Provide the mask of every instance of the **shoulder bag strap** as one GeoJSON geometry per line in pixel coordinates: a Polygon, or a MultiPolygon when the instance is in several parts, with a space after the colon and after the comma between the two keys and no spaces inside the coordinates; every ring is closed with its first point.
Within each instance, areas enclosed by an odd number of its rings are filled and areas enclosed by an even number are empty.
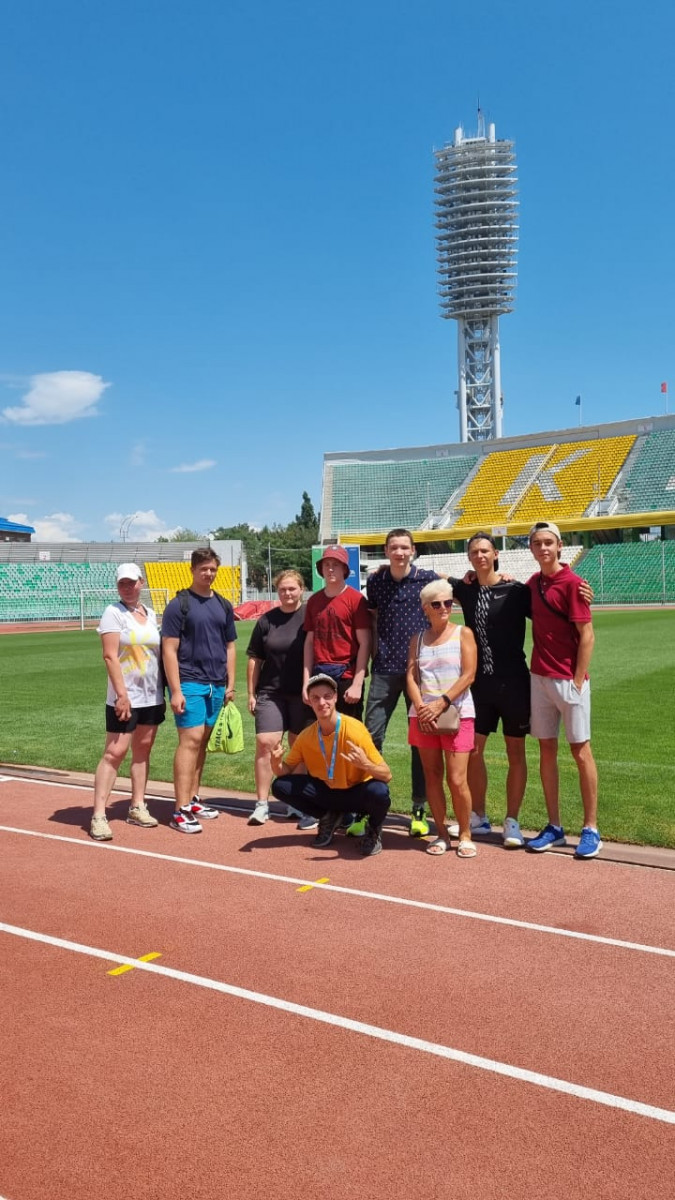
{"type": "Polygon", "coordinates": [[[541,574],[538,579],[538,588],[540,597],[545,606],[554,614],[567,623],[569,623],[569,616],[555,607],[548,601],[543,588],[541,574]]]}

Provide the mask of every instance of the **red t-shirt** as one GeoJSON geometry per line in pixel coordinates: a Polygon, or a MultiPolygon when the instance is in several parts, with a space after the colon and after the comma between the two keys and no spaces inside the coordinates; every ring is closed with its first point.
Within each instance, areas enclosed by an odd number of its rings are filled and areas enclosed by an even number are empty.
{"type": "Polygon", "coordinates": [[[575,672],[579,635],[574,623],[586,623],[592,620],[590,606],[579,597],[580,578],[564,563],[559,571],[548,577],[539,571],[527,581],[532,597],[532,620],[533,644],[531,671],[535,674],[551,678],[572,679],[575,672]],[[552,613],[547,604],[557,611],[552,613]],[[547,602],[542,599],[542,591],[547,602]]]}
{"type": "Polygon", "coordinates": [[[314,664],[347,664],[347,669],[343,677],[349,679],[353,677],[358,650],[357,630],[371,630],[371,620],[365,598],[353,588],[348,586],[338,596],[328,597],[323,589],[311,596],[307,603],[304,625],[305,631],[314,634],[313,654],[314,664]]]}

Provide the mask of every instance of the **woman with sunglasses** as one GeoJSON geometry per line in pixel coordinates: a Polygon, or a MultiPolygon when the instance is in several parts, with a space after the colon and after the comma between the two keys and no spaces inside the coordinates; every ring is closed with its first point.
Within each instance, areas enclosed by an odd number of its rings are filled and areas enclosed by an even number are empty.
{"type": "Polygon", "coordinates": [[[447,825],[447,812],[444,777],[447,781],[459,830],[457,853],[460,858],[473,858],[476,854],[470,831],[471,797],[467,780],[469,758],[474,746],[474,706],[470,688],[476,674],[477,650],[474,635],[467,627],[454,624],[450,619],[453,600],[452,586],[445,580],[435,580],[422,589],[419,600],[430,627],[422,634],[414,635],[409,646],[407,673],[407,690],[412,701],[409,724],[409,743],[418,748],[425,776],[426,792],[438,835],[427,847],[427,852],[434,855],[443,855],[449,848],[450,836],[447,825]],[[459,711],[459,727],[455,734],[438,729],[437,720],[452,704],[459,711]]]}

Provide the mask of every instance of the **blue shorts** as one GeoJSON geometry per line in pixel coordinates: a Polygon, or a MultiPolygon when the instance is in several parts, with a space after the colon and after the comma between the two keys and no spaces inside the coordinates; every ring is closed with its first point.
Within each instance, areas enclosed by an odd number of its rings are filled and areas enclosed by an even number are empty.
{"type": "Polygon", "coordinates": [[[174,714],[175,723],[178,728],[188,728],[202,726],[213,727],[224,702],[225,692],[225,687],[194,682],[183,682],[181,688],[186,702],[185,711],[181,714],[174,714]]]}

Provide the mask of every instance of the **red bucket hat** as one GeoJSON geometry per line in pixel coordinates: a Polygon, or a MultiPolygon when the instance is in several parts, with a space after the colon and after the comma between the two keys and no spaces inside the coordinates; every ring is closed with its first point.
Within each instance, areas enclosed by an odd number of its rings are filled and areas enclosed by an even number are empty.
{"type": "Polygon", "coordinates": [[[343,546],[337,545],[327,546],[323,552],[321,559],[317,561],[316,566],[317,571],[323,578],[323,565],[324,561],[329,560],[340,562],[345,569],[345,577],[350,574],[349,558],[347,550],[343,546]]]}

